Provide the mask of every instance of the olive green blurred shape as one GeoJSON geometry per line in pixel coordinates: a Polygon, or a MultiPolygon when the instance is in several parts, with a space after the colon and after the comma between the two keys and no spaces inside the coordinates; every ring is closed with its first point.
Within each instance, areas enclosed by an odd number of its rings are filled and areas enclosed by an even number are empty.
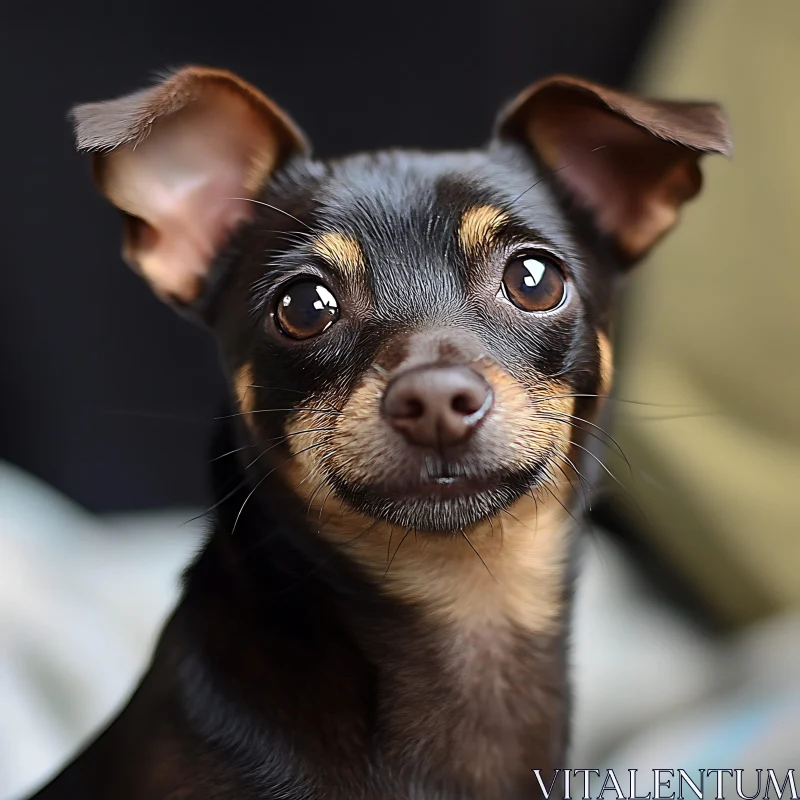
{"type": "Polygon", "coordinates": [[[743,623],[783,607],[800,605],[800,88],[800,2],[796,0],[690,0],[675,7],[660,30],[641,73],[637,88],[652,96],[719,100],[731,118],[735,149],[734,160],[704,159],[705,188],[698,200],[686,206],[681,223],[633,278],[620,331],[616,396],[666,405],[661,407],[614,403],[615,432],[633,466],[633,479],[616,463],[616,471],[638,501],[639,510],[624,492],[615,492],[641,530],[728,623],[743,623]]]}

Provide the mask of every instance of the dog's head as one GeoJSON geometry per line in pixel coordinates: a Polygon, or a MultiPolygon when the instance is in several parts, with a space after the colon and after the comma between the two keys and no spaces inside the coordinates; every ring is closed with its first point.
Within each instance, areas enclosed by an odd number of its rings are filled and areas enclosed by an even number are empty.
{"type": "Polygon", "coordinates": [[[618,277],[675,224],[681,204],[700,191],[698,161],[705,152],[729,153],[728,125],[715,105],[648,101],[565,76],[536,83],[502,113],[488,146],[471,152],[434,154],[392,151],[322,162],[311,159],[305,139],[288,117],[257,90],[229,73],[188,67],[150,89],[110,102],[85,105],[75,109],[79,147],[95,154],[95,176],[104,194],[125,213],[124,256],[163,299],[206,322],[219,338],[240,412],[257,449],[246,457],[260,476],[275,466],[310,508],[332,493],[349,512],[422,532],[465,530],[513,506],[525,494],[558,485],[610,384],[609,313],[618,277]]]}

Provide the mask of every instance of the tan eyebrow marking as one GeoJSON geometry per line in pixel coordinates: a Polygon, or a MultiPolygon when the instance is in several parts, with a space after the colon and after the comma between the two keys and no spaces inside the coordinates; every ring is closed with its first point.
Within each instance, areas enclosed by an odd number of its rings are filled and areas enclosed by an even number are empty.
{"type": "Polygon", "coordinates": [[[330,231],[315,239],[311,246],[315,252],[341,271],[346,277],[354,279],[360,276],[365,270],[365,262],[362,250],[358,242],[354,237],[330,231]]]}
{"type": "Polygon", "coordinates": [[[485,205],[470,208],[463,214],[458,232],[458,236],[462,247],[467,254],[473,254],[490,245],[497,234],[498,229],[508,221],[508,214],[492,206],[485,205]]]}

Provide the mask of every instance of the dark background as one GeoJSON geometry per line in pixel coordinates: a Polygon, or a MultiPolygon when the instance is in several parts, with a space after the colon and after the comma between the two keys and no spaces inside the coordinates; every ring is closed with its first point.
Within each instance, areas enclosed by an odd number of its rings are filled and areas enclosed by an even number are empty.
{"type": "Polygon", "coordinates": [[[527,84],[554,71],[574,72],[618,87],[625,84],[665,3],[661,0],[514,0],[378,3],[160,3],[147,0],[122,6],[30,2],[2,12],[0,27],[0,73],[3,77],[1,144],[3,179],[0,204],[3,234],[0,240],[0,456],[28,469],[93,510],[113,510],[203,503],[208,432],[223,389],[211,339],[156,301],[119,259],[119,221],[90,184],[87,161],[74,154],[66,114],[72,103],[113,97],[146,84],[157,70],[193,62],[230,68],[262,88],[295,117],[321,156],[392,146],[451,148],[478,145],[486,139],[497,108],[527,84]]]}

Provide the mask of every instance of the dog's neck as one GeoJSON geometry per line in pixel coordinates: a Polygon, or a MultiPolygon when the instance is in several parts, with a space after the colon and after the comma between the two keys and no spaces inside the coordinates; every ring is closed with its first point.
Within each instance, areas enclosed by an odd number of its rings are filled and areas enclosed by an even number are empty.
{"type": "Polygon", "coordinates": [[[465,530],[450,532],[421,532],[371,520],[343,510],[321,518],[313,508],[308,516],[321,537],[332,544],[363,571],[382,593],[398,602],[416,607],[438,625],[456,630],[497,629],[511,625],[531,634],[551,635],[559,631],[563,614],[562,599],[564,571],[569,554],[570,517],[565,503],[525,495],[508,510],[465,530]]]}
{"type": "MultiPolygon", "coordinates": [[[[409,796],[508,798],[531,795],[532,768],[547,771],[563,764],[567,721],[566,675],[564,648],[569,612],[569,572],[573,539],[568,511],[555,499],[525,497],[493,520],[453,534],[414,533],[357,516],[331,499],[332,512],[301,502],[294,520],[277,486],[263,485],[238,517],[242,496],[232,498],[210,547],[217,553],[204,555],[206,569],[234,569],[238,592],[260,596],[246,606],[304,607],[300,617],[312,616],[323,633],[309,633],[309,652],[299,654],[313,663],[315,679],[324,687],[334,674],[343,696],[370,694],[364,705],[336,707],[336,727],[348,727],[364,759],[377,748],[382,763],[405,787],[419,785],[409,796]],[[270,542],[259,559],[260,539],[270,542]],[[227,529],[235,518],[240,519],[233,535],[227,529]],[[331,637],[322,648],[319,637],[331,637]],[[348,643],[339,653],[339,641],[348,643]]],[[[254,635],[223,632],[216,648],[238,647],[245,637],[251,663],[254,635]]],[[[327,695],[315,703],[316,728],[325,729],[327,695]]],[[[235,679],[265,696],[256,679],[242,677],[253,665],[242,666],[235,679]]],[[[286,672],[280,692],[307,691],[306,685],[291,686],[294,676],[286,672]]],[[[234,614],[219,612],[220,627],[234,614]]],[[[348,751],[336,763],[355,759],[348,751]]]]}
{"type": "Polygon", "coordinates": [[[351,513],[333,515],[320,527],[320,535],[346,551],[387,599],[414,611],[412,619],[376,638],[374,631],[362,638],[369,649],[376,640],[388,648],[386,653],[369,653],[375,660],[383,657],[382,706],[388,747],[401,763],[447,764],[452,776],[483,789],[479,796],[489,797],[503,785],[506,797],[512,797],[516,780],[528,787],[533,767],[546,771],[561,762],[566,731],[563,651],[568,615],[569,580],[568,571],[572,542],[570,517],[564,506],[551,499],[523,497],[510,510],[468,530],[444,534],[421,533],[362,522],[357,525],[351,513]]]}

